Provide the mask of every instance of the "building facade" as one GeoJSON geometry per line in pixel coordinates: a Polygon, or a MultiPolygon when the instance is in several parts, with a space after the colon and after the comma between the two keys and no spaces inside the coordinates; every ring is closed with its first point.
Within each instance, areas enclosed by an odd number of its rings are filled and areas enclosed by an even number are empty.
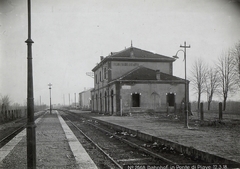
{"type": "Polygon", "coordinates": [[[91,92],[92,88],[90,89],[82,91],[84,92],[79,93],[79,108],[82,110],[91,110],[91,92]]]}
{"type": "MultiPolygon", "coordinates": [[[[179,108],[183,102],[185,97],[185,80],[177,77],[173,76],[173,63],[176,59],[157,54],[137,48],[131,46],[131,47],[119,52],[112,53],[108,56],[104,57],[100,56],[100,63],[95,66],[92,70],[94,73],[94,87],[91,92],[92,108],[92,112],[116,115],[122,115],[129,112],[140,111],[147,111],[151,110],[156,112],[169,110],[170,107],[175,110],[179,108]]],[[[187,80],[187,94],[189,83],[187,80]]],[[[188,93],[187,98],[188,100],[188,93]]]]}

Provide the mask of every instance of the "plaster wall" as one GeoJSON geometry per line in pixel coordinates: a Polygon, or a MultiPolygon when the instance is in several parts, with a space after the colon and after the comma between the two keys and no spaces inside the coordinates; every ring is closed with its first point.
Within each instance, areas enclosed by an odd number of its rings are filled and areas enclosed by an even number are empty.
{"type": "Polygon", "coordinates": [[[166,110],[167,104],[166,97],[166,93],[173,92],[171,93],[176,93],[175,98],[175,102],[178,109],[185,95],[185,85],[183,84],[174,84],[176,85],[168,84],[133,84],[131,85],[122,85],[120,92],[120,95],[122,99],[122,103],[121,107],[123,112],[125,111],[129,111],[132,107],[132,97],[131,93],[139,93],[140,95],[140,105],[139,109],[152,109],[157,111],[166,110]]]}
{"type": "Polygon", "coordinates": [[[97,89],[107,85],[109,76],[108,71],[109,73],[110,67],[108,66],[108,62],[107,62],[97,69],[94,73],[94,88],[97,89]],[[106,74],[105,72],[106,70],[106,74]]]}
{"type": "Polygon", "coordinates": [[[81,105],[79,105],[81,109],[89,109],[90,107],[91,96],[91,92],[92,91],[89,90],[79,93],[79,104],[81,105]]]}

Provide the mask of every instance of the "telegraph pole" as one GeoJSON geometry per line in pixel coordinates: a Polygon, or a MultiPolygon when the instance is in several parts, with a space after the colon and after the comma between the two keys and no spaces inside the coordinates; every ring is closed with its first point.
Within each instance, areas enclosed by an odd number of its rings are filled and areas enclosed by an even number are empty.
{"type": "Polygon", "coordinates": [[[185,110],[184,108],[185,112],[185,118],[184,127],[187,128],[188,128],[188,99],[187,84],[187,78],[186,63],[186,48],[190,48],[190,45],[188,45],[187,47],[186,42],[185,40],[184,45],[180,45],[181,48],[184,48],[184,53],[185,67],[185,110]]]}
{"type": "Polygon", "coordinates": [[[76,108],[76,93],[74,93],[75,95],[75,110],[76,108]]]}
{"type": "Polygon", "coordinates": [[[63,93],[63,104],[65,107],[65,95],[63,93]]]}
{"type": "Polygon", "coordinates": [[[28,169],[36,169],[36,138],[35,129],[36,127],[34,119],[34,107],[33,88],[33,75],[32,56],[32,43],[34,43],[32,39],[31,38],[31,0],[28,0],[28,38],[25,42],[27,43],[27,87],[27,165],[28,169]]]}
{"type": "Polygon", "coordinates": [[[69,95],[69,107],[70,105],[70,93],[69,95]]]}

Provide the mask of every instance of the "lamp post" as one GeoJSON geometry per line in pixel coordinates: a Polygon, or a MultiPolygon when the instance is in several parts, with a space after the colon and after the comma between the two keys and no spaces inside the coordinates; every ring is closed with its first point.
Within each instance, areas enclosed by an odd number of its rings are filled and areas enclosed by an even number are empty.
{"type": "Polygon", "coordinates": [[[36,127],[34,119],[34,107],[33,88],[33,79],[32,52],[32,43],[34,43],[32,39],[31,38],[31,0],[29,0],[27,1],[28,7],[28,38],[25,42],[27,43],[27,134],[27,165],[28,169],[35,169],[36,167],[36,138],[35,129],[36,127]]]}
{"type": "Polygon", "coordinates": [[[173,58],[178,59],[179,57],[177,55],[179,51],[182,51],[184,53],[185,69],[185,100],[184,109],[185,111],[184,116],[185,114],[184,121],[184,128],[188,128],[188,103],[187,94],[188,96],[187,91],[187,79],[186,64],[186,48],[190,48],[190,44],[188,47],[186,44],[186,43],[185,41],[183,47],[181,44],[180,47],[185,49],[183,50],[181,49],[177,51],[176,55],[173,56],[173,58]]]}
{"type": "Polygon", "coordinates": [[[50,83],[47,85],[49,86],[50,96],[50,114],[52,114],[52,110],[51,101],[51,88],[52,84],[50,83]]]}

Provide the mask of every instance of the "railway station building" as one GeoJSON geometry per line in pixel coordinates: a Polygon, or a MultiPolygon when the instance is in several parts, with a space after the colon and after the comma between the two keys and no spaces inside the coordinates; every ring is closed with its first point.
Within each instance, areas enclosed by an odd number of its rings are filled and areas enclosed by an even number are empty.
{"type": "MultiPolygon", "coordinates": [[[[92,112],[114,115],[122,115],[134,112],[143,112],[150,111],[157,112],[178,111],[184,102],[185,96],[185,79],[173,76],[173,66],[174,58],[161,55],[144,50],[132,46],[130,47],[118,52],[112,52],[106,57],[101,56],[100,61],[92,70],[94,74],[94,87],[91,91],[91,106],[92,112]]],[[[189,98],[189,81],[187,81],[187,101],[189,98]]]]}

